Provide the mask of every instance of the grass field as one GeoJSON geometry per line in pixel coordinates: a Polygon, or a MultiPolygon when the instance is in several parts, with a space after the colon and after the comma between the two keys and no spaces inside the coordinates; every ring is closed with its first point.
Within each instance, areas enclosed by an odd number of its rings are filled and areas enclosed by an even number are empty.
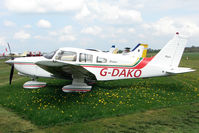
{"type": "Polygon", "coordinates": [[[19,130],[18,128],[8,128],[8,130],[4,127],[14,127],[18,124],[14,124],[10,121],[6,123],[6,118],[14,119],[20,123],[26,123],[22,130],[27,132],[31,131],[36,132],[59,132],[63,131],[78,132],[123,132],[156,132],[157,130],[163,132],[199,132],[199,53],[185,53],[181,62],[181,66],[190,67],[197,70],[196,72],[167,77],[142,79],[124,80],[104,82],[99,82],[95,84],[91,92],[85,93],[63,93],[61,87],[71,82],[69,81],[50,79],[39,79],[48,83],[47,87],[42,89],[32,90],[23,89],[22,86],[24,82],[29,80],[28,78],[22,77],[15,74],[13,80],[12,86],[8,86],[8,80],[10,67],[4,63],[4,60],[0,60],[0,101],[1,107],[0,112],[0,129],[5,132],[19,130]],[[188,56],[189,60],[185,60],[188,56]]]}

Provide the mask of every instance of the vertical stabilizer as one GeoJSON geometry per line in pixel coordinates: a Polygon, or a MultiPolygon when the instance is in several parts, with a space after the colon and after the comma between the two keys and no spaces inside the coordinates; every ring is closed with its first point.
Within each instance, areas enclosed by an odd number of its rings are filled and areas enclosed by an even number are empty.
{"type": "Polygon", "coordinates": [[[169,68],[174,67],[172,68],[177,67],[178,67],[179,64],[184,50],[185,46],[187,42],[187,39],[183,36],[179,35],[178,31],[175,36],[174,35],[173,39],[168,42],[159,53],[155,56],[151,62],[153,64],[160,66],[168,67],[169,68]]]}

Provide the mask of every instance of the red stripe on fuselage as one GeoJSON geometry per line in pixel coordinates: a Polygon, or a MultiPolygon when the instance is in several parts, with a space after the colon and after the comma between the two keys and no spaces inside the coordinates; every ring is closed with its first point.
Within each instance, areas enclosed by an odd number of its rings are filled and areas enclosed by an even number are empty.
{"type": "Polygon", "coordinates": [[[153,58],[154,57],[150,57],[149,58],[145,58],[136,66],[132,68],[134,69],[141,69],[145,67],[153,58]]]}
{"type": "Polygon", "coordinates": [[[82,67],[86,67],[99,68],[133,68],[131,67],[124,67],[112,66],[91,66],[81,65],[82,67]]]}
{"type": "Polygon", "coordinates": [[[13,64],[22,65],[34,65],[36,64],[30,63],[15,63],[13,64]]]}
{"type": "Polygon", "coordinates": [[[154,57],[150,57],[148,58],[144,58],[137,66],[133,67],[127,67],[123,66],[125,67],[117,66],[94,66],[80,65],[83,67],[87,67],[100,68],[115,68],[128,69],[141,69],[145,67],[153,58],[154,57]]]}

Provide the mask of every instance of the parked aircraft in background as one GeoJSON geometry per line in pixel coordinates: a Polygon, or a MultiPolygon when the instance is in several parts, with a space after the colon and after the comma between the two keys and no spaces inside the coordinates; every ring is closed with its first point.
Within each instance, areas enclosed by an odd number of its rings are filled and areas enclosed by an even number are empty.
{"type": "Polygon", "coordinates": [[[2,53],[4,54],[0,54],[0,56],[7,57],[12,57],[10,56],[15,57],[25,57],[29,56],[27,57],[34,56],[41,56],[44,54],[42,52],[38,51],[36,52],[26,51],[22,53],[16,52],[11,52],[13,53],[9,52],[8,51],[9,48],[10,51],[10,46],[8,42],[8,48],[7,50],[7,48],[5,48],[5,52],[2,53]]]}
{"type": "Polygon", "coordinates": [[[86,92],[91,90],[92,86],[88,85],[89,82],[101,81],[125,79],[142,78],[162,76],[167,76],[182,73],[191,72],[195,70],[189,68],[179,67],[179,65],[187,40],[185,37],[176,33],[172,40],[169,41],[164,47],[156,56],[148,58],[144,56],[146,56],[146,46],[140,44],[131,51],[120,54],[116,54],[112,51],[108,52],[104,52],[96,50],[88,50],[77,48],[72,48],[68,47],[59,49],[55,51],[45,55],[41,57],[31,57],[15,58],[5,62],[12,65],[10,76],[10,85],[15,67],[17,69],[20,75],[32,77],[33,81],[29,81],[24,84],[23,88],[37,88],[46,86],[46,82],[39,82],[35,80],[40,77],[51,78],[57,78],[68,79],[72,80],[72,84],[64,86],[62,89],[65,92],[86,92]],[[143,50],[138,50],[142,46],[143,50]]]}
{"type": "MultiPolygon", "coordinates": [[[[130,48],[126,47],[124,51],[121,53],[126,54],[130,54],[132,56],[141,57],[145,58],[143,57],[146,57],[147,52],[148,44],[142,44],[138,43],[140,44],[136,45],[136,47],[131,50],[131,51],[130,53],[130,48]]],[[[112,45],[111,49],[108,51],[113,54],[118,54],[118,48],[115,47],[115,45],[112,45]]]]}

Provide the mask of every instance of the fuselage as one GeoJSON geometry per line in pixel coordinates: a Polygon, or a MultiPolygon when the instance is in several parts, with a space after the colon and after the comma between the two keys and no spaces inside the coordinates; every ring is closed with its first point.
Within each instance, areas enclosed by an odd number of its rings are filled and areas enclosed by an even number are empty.
{"type": "MultiPolygon", "coordinates": [[[[184,36],[180,36],[178,31],[175,36],[153,57],[149,58],[143,58],[146,57],[146,51],[144,46],[137,46],[131,52],[127,51],[122,54],[112,54],[116,52],[104,52],[97,50],[88,50],[76,48],[61,48],[42,57],[28,57],[12,59],[5,62],[12,65],[9,80],[11,85],[11,83],[14,70],[14,66],[19,72],[19,74],[29,76],[35,79],[39,77],[52,78],[56,78],[71,79],[73,84],[64,86],[62,89],[65,92],[86,92],[91,90],[92,86],[86,84],[98,80],[104,81],[105,80],[131,79],[136,78],[142,78],[162,76],[172,75],[182,73],[191,72],[196,71],[190,68],[179,67],[179,65],[187,40],[184,36]],[[142,50],[142,52],[139,51],[142,50]]],[[[35,81],[29,81],[24,84],[24,88],[37,88],[44,87],[47,83],[35,81]]]]}
{"type": "Polygon", "coordinates": [[[97,80],[115,80],[119,79],[138,78],[142,78],[156,76],[164,76],[167,74],[162,71],[162,68],[154,66],[150,66],[150,62],[153,58],[148,58],[136,57],[135,55],[129,54],[114,54],[105,52],[88,50],[76,48],[60,48],[60,49],[44,57],[27,57],[17,58],[13,60],[14,65],[20,74],[26,75],[32,77],[39,77],[52,78],[56,77],[56,76],[47,71],[35,64],[36,62],[41,61],[53,61],[54,65],[56,65],[56,61],[72,64],[76,65],[81,66],[87,70],[95,75],[97,80]]]}

